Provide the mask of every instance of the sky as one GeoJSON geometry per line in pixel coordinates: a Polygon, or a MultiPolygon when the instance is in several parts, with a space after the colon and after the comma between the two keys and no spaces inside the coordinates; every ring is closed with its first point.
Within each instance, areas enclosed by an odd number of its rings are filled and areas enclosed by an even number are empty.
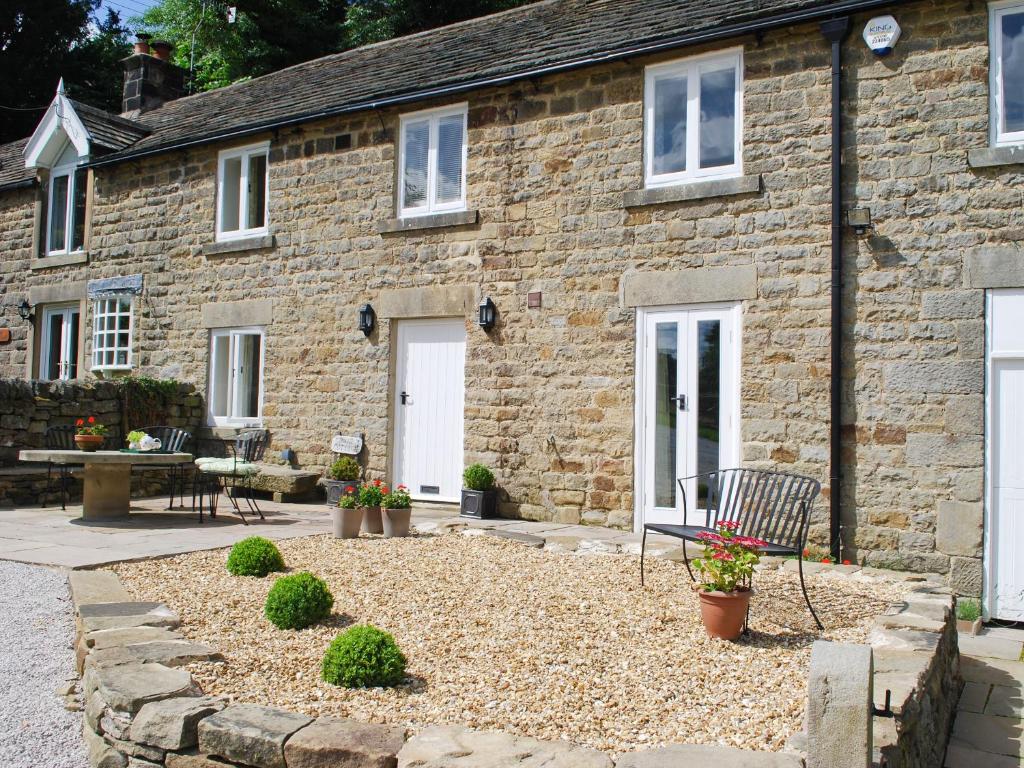
{"type": "Polygon", "coordinates": [[[108,7],[116,11],[120,16],[123,23],[133,16],[141,15],[145,10],[157,4],[158,0],[103,0],[98,15],[102,16],[108,7]]]}

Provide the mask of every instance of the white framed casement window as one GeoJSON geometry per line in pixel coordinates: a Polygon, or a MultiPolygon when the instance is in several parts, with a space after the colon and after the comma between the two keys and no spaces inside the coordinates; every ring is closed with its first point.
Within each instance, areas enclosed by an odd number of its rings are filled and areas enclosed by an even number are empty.
{"type": "Polygon", "coordinates": [[[215,426],[260,426],[262,417],[264,349],[264,332],[261,327],[211,330],[208,405],[209,424],[215,426]]]}
{"type": "Polygon", "coordinates": [[[46,255],[58,255],[84,250],[88,181],[87,170],[73,165],[65,165],[51,170],[47,184],[46,233],[46,255]]]}
{"type": "Polygon", "coordinates": [[[132,366],[132,335],[133,325],[132,310],[133,302],[130,295],[106,296],[93,300],[92,371],[107,371],[130,370],[132,366]]]}
{"type": "Polygon", "coordinates": [[[398,204],[400,217],[404,218],[446,212],[466,210],[467,103],[403,115],[400,119],[398,204]]]}
{"type": "Polygon", "coordinates": [[[69,380],[78,378],[79,340],[80,310],[79,304],[46,306],[42,312],[39,366],[39,378],[45,380],[69,380]]]}
{"type": "Polygon", "coordinates": [[[1011,1],[990,3],[990,123],[991,141],[994,146],[1004,146],[1024,143],[1024,2],[1013,0],[1011,1]]]}
{"type": "Polygon", "coordinates": [[[647,67],[645,71],[645,143],[645,186],[654,187],[735,176],[742,174],[742,82],[743,62],[742,47],[647,67]]]}
{"type": "Polygon", "coordinates": [[[268,169],[269,141],[254,145],[222,151],[218,156],[218,175],[216,233],[218,241],[232,240],[268,234],[268,169]]]}

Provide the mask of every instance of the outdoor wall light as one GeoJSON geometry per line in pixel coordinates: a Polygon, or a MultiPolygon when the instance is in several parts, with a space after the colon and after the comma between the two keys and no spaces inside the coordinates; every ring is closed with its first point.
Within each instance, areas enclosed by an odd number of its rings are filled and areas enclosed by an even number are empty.
{"type": "Polygon", "coordinates": [[[364,304],[359,311],[359,317],[358,328],[368,337],[372,332],[375,326],[375,312],[373,308],[370,304],[364,304]]]}
{"type": "Polygon", "coordinates": [[[854,231],[858,236],[862,236],[872,228],[870,208],[852,208],[847,210],[847,223],[854,231]]]}
{"type": "Polygon", "coordinates": [[[496,306],[490,297],[487,297],[480,302],[479,311],[478,324],[485,332],[489,332],[495,325],[497,312],[496,306]]]}
{"type": "Polygon", "coordinates": [[[20,305],[18,305],[18,311],[19,315],[23,320],[28,321],[33,318],[32,305],[24,298],[20,305]]]}

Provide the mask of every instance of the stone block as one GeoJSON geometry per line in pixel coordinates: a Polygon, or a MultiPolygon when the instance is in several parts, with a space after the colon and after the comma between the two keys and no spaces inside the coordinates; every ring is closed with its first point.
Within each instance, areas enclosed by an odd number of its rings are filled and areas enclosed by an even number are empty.
{"type": "Polygon", "coordinates": [[[87,727],[83,727],[83,736],[88,757],[90,768],[126,768],[128,761],[127,757],[116,750],[100,736],[87,727]]]}
{"type": "Polygon", "coordinates": [[[606,754],[562,741],[541,741],[508,733],[475,731],[457,726],[431,726],[409,740],[398,754],[398,768],[514,768],[612,768],[612,761],[606,754]]]}
{"type": "Polygon", "coordinates": [[[202,328],[216,328],[271,325],[273,318],[273,299],[262,299],[236,302],[220,301],[203,304],[201,308],[202,322],[202,328]]]}
{"type": "Polygon", "coordinates": [[[144,705],[134,719],[130,728],[130,734],[133,741],[167,750],[180,750],[195,746],[198,742],[197,724],[204,718],[222,710],[225,706],[224,702],[218,698],[207,696],[166,699],[144,705]]]}
{"type": "Polygon", "coordinates": [[[920,631],[941,632],[945,625],[943,621],[928,618],[909,613],[899,613],[901,614],[879,616],[874,619],[873,626],[883,629],[910,630],[920,631]]]}
{"type": "Polygon", "coordinates": [[[214,757],[202,754],[195,750],[189,750],[181,753],[167,753],[165,760],[165,764],[166,768],[233,768],[232,764],[220,760],[214,757]]]}
{"type": "Polygon", "coordinates": [[[956,594],[965,596],[978,597],[982,596],[983,576],[983,564],[981,558],[963,557],[952,557],[950,561],[949,582],[950,587],[956,594]]]}
{"type": "Polygon", "coordinates": [[[116,574],[110,571],[103,570],[85,571],[71,571],[69,575],[69,585],[71,590],[72,598],[76,608],[89,604],[102,603],[123,603],[131,601],[131,595],[125,590],[116,574]]]}
{"type": "Polygon", "coordinates": [[[872,649],[868,646],[817,641],[813,644],[808,683],[808,693],[806,719],[808,738],[807,768],[870,768],[873,748],[871,707],[873,696],[872,649]]]}
{"type": "Polygon", "coordinates": [[[693,268],[684,270],[649,272],[627,272],[622,279],[622,305],[626,307],[649,306],[653,305],[702,301],[718,301],[751,299],[757,297],[757,268],[753,265],[693,268]]]}
{"type": "Polygon", "coordinates": [[[417,288],[407,288],[382,290],[374,304],[375,311],[379,317],[388,319],[397,318],[447,317],[472,315],[479,300],[477,287],[472,285],[448,285],[417,288]]]}
{"type": "Polygon", "coordinates": [[[207,661],[223,659],[222,654],[212,647],[201,643],[193,643],[184,639],[178,640],[154,641],[93,650],[86,658],[85,663],[86,668],[93,666],[109,666],[137,662],[155,662],[171,667],[177,667],[195,661],[207,661]]]}
{"type": "Polygon", "coordinates": [[[91,696],[97,690],[110,708],[134,715],[147,703],[178,696],[192,696],[198,694],[188,670],[168,668],[160,664],[129,663],[107,667],[93,667],[87,671],[84,680],[84,688],[87,696],[91,696]]]}
{"type": "Polygon", "coordinates": [[[906,456],[907,464],[912,467],[929,467],[941,466],[959,468],[982,466],[983,458],[983,439],[979,436],[953,436],[931,433],[911,433],[907,435],[906,456]]]}
{"type": "Polygon", "coordinates": [[[284,743],[291,735],[313,721],[306,716],[272,708],[249,704],[236,704],[200,721],[198,728],[199,750],[204,753],[257,768],[285,768],[284,743]]]}
{"type": "Polygon", "coordinates": [[[321,717],[299,731],[286,742],[284,751],[287,768],[395,768],[398,763],[397,755],[404,745],[406,733],[404,728],[391,726],[371,724],[331,717],[321,717]]]}
{"type": "Polygon", "coordinates": [[[79,617],[82,630],[87,633],[107,629],[122,629],[142,626],[176,628],[179,624],[178,616],[161,603],[149,602],[119,602],[84,605],[79,608],[79,617]]]}
{"type": "Polygon", "coordinates": [[[983,507],[981,503],[973,503],[950,501],[940,501],[937,506],[936,527],[936,546],[939,551],[951,555],[958,555],[970,557],[980,557],[983,539],[983,507]]]}
{"type": "Polygon", "coordinates": [[[87,698],[84,713],[85,724],[93,731],[97,733],[101,732],[100,722],[107,705],[101,694],[95,691],[87,698]]]}
{"type": "Polygon", "coordinates": [[[278,465],[264,464],[259,464],[260,471],[252,480],[252,485],[255,490],[290,495],[300,495],[308,494],[314,491],[320,478],[320,473],[306,470],[300,470],[278,465]]]}
{"type": "Polygon", "coordinates": [[[975,394],[983,392],[984,370],[982,363],[970,361],[944,362],[915,361],[891,363],[886,364],[883,369],[884,388],[892,392],[928,393],[939,394],[975,394]]]}
{"type": "Polygon", "coordinates": [[[621,755],[616,762],[616,768],[708,768],[712,767],[717,768],[803,768],[803,760],[797,755],[781,753],[758,752],[718,746],[707,745],[675,744],[665,747],[621,755]]]}
{"type": "Polygon", "coordinates": [[[977,319],[983,317],[984,293],[974,290],[940,290],[925,292],[922,296],[921,317],[925,319],[943,320],[948,319],[977,319]]]}

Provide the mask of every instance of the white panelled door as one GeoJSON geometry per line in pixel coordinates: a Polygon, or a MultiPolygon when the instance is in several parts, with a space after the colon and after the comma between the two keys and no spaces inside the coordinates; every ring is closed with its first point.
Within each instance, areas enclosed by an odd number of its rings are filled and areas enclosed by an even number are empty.
{"type": "Polygon", "coordinates": [[[397,352],[395,386],[394,484],[405,484],[415,499],[450,502],[459,501],[463,463],[463,437],[466,329],[463,319],[397,320],[397,352]]]}
{"type": "Polygon", "coordinates": [[[987,441],[986,586],[985,593],[987,612],[991,618],[1017,621],[1024,620],[1024,520],[1024,290],[990,290],[988,305],[988,398],[987,441]]]}

